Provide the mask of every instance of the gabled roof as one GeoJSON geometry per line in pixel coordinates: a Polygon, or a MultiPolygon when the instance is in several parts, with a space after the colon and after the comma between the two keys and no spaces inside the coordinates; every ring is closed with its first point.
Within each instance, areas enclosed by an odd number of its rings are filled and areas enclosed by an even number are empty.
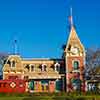
{"type": "Polygon", "coordinates": [[[75,26],[71,26],[71,30],[70,33],[66,47],[65,51],[67,51],[67,50],[70,44],[71,45],[78,46],[82,52],[83,50],[84,52],[84,47],[79,38],[74,27],[75,26]]]}

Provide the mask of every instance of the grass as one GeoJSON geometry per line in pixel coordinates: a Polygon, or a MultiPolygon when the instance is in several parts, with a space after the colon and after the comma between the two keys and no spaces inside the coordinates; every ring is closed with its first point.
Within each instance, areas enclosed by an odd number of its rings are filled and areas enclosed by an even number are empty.
{"type": "Polygon", "coordinates": [[[68,96],[39,96],[25,97],[21,97],[11,96],[8,96],[4,97],[0,97],[0,100],[100,100],[100,96],[78,96],[74,97],[68,96]]]}
{"type": "Polygon", "coordinates": [[[99,95],[93,94],[92,95],[90,94],[86,95],[88,94],[82,94],[84,95],[80,94],[82,95],[79,94],[74,95],[76,94],[70,94],[62,93],[58,94],[60,93],[54,93],[50,94],[46,93],[40,93],[28,94],[30,93],[26,94],[27,93],[23,94],[6,94],[2,93],[2,95],[0,92],[0,100],[100,100],[100,95],[98,94],[99,95]]]}
{"type": "Polygon", "coordinates": [[[0,97],[0,100],[23,100],[25,98],[23,97],[0,97]]]}

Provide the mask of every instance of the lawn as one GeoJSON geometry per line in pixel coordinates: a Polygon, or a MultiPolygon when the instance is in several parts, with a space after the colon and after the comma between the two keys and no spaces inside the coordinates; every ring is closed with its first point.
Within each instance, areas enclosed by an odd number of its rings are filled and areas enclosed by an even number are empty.
{"type": "Polygon", "coordinates": [[[25,98],[23,97],[0,97],[0,100],[23,100],[25,98]]]}
{"type": "Polygon", "coordinates": [[[6,96],[2,97],[4,96],[0,97],[0,100],[100,100],[100,96],[95,96],[97,95],[93,96],[32,96],[22,97],[18,96],[20,97],[14,96],[6,96]]]}
{"type": "Polygon", "coordinates": [[[77,92],[73,93],[75,92],[71,93],[67,94],[69,93],[31,93],[33,94],[28,93],[18,94],[20,93],[16,94],[18,93],[14,94],[16,93],[9,94],[11,93],[0,93],[0,100],[100,100],[100,94],[87,93],[83,94],[85,93],[81,94],[83,93],[75,93],[77,92]]]}

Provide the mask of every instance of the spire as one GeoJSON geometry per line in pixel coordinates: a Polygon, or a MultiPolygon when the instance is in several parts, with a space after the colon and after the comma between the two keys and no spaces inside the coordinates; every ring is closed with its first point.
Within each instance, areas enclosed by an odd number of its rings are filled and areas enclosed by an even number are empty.
{"type": "Polygon", "coordinates": [[[70,7],[70,14],[69,19],[71,27],[73,26],[73,18],[72,11],[72,7],[70,7]]]}
{"type": "Polygon", "coordinates": [[[70,18],[69,16],[70,25],[71,29],[70,27],[70,32],[67,43],[66,48],[65,52],[66,51],[67,51],[69,47],[76,46],[77,45],[83,52],[84,48],[83,45],[80,40],[74,27],[73,22],[72,8],[71,6],[70,9],[70,18]]]}

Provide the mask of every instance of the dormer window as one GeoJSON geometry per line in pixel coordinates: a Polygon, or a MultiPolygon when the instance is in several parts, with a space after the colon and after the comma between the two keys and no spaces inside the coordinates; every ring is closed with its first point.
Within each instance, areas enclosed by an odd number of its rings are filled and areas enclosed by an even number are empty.
{"type": "Polygon", "coordinates": [[[28,65],[30,66],[30,71],[33,72],[34,70],[34,65],[32,64],[28,65]]]}
{"type": "Polygon", "coordinates": [[[25,67],[29,72],[29,68],[30,69],[28,63],[25,67]]]}
{"type": "Polygon", "coordinates": [[[60,70],[60,65],[61,64],[57,63],[55,65],[55,71],[59,72],[60,70]]]}
{"type": "Polygon", "coordinates": [[[38,65],[40,66],[37,68],[41,69],[39,70],[42,71],[42,65],[38,65]]]}
{"type": "Polygon", "coordinates": [[[31,71],[34,71],[34,67],[35,66],[31,65],[31,71]]]}
{"type": "Polygon", "coordinates": [[[14,60],[12,62],[12,67],[15,67],[15,63],[16,64],[14,60]]]}
{"type": "Polygon", "coordinates": [[[45,64],[44,66],[44,71],[48,71],[45,69],[47,68],[45,64]]]}
{"type": "Polygon", "coordinates": [[[47,71],[47,67],[46,64],[42,64],[42,71],[47,71]]]}

